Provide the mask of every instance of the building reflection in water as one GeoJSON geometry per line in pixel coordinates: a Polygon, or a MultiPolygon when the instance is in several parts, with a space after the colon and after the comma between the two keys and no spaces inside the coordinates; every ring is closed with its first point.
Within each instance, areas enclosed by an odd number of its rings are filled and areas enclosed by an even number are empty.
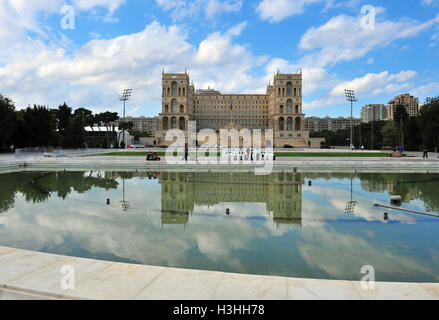
{"type": "Polygon", "coordinates": [[[209,172],[193,172],[189,173],[179,172],[162,172],[159,177],[159,182],[161,186],[161,219],[162,225],[169,224],[188,224],[190,215],[194,212],[195,205],[212,206],[222,203],[265,203],[267,212],[276,224],[292,224],[301,226],[302,214],[302,186],[304,182],[304,174],[282,173],[276,173],[266,176],[258,176],[250,173],[236,172],[231,173],[209,172]]]}

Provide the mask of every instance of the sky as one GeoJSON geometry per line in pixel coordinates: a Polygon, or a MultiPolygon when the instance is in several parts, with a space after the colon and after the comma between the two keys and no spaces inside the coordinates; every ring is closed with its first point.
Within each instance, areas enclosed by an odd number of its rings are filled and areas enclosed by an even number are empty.
{"type": "Polygon", "coordinates": [[[344,95],[344,89],[355,89],[358,100],[354,107],[354,116],[359,117],[362,105],[377,103],[385,104],[397,94],[409,93],[418,97],[422,103],[425,97],[439,96],[439,0],[377,1],[373,0],[143,0],[0,0],[0,94],[12,98],[18,110],[34,104],[44,105],[54,108],[65,102],[75,109],[82,107],[98,112],[109,111],[123,113],[123,104],[118,100],[124,88],[133,88],[133,93],[126,110],[128,116],[154,116],[161,112],[161,71],[175,73],[188,72],[197,89],[211,87],[226,93],[265,93],[266,87],[278,69],[283,73],[303,72],[303,109],[306,116],[350,116],[350,106],[344,95]]]}

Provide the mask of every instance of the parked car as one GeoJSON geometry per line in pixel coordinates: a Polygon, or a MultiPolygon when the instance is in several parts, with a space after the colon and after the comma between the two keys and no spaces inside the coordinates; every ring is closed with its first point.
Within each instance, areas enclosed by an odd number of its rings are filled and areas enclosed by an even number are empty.
{"type": "Polygon", "coordinates": [[[293,146],[286,144],[285,143],[284,148],[295,148],[293,146]]]}

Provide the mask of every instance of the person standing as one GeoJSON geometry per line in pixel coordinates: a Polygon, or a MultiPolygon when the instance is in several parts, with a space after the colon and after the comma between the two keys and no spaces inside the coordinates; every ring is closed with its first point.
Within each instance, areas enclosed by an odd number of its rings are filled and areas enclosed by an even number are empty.
{"type": "Polygon", "coordinates": [[[423,152],[423,158],[427,158],[428,160],[428,150],[425,146],[423,152]]]}
{"type": "Polygon", "coordinates": [[[10,152],[13,153],[15,152],[15,148],[13,142],[10,146],[10,152]]]}
{"type": "Polygon", "coordinates": [[[188,162],[188,144],[185,144],[184,158],[186,162],[187,160],[188,162]]]}

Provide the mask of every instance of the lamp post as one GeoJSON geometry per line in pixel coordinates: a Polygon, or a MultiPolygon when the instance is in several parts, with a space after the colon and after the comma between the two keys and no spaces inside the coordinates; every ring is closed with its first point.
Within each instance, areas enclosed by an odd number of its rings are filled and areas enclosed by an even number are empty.
{"type": "Polygon", "coordinates": [[[353,102],[357,100],[355,96],[355,94],[353,90],[345,89],[346,100],[351,102],[351,109],[350,128],[350,147],[352,150],[353,146],[353,102]]]}
{"type": "MultiPolygon", "coordinates": [[[[123,101],[124,105],[123,114],[123,122],[125,122],[125,111],[126,101],[128,101],[129,100],[132,93],[132,89],[125,89],[123,92],[121,98],[120,96],[120,101],[123,101]]],[[[123,140],[124,150],[126,146],[125,143],[125,126],[123,129],[123,140]]]]}

